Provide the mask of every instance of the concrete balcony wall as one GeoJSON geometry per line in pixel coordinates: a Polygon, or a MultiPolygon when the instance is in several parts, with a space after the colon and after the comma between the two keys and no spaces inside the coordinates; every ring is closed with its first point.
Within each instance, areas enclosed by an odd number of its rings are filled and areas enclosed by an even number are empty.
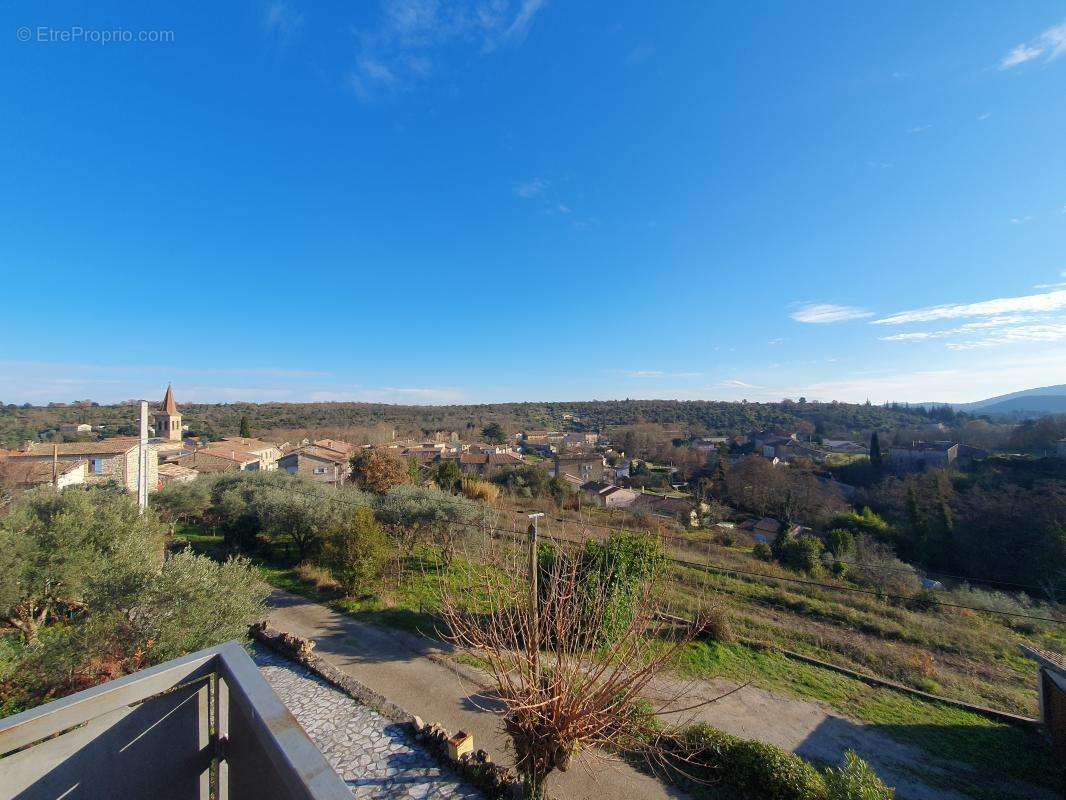
{"type": "Polygon", "coordinates": [[[242,648],[237,643],[228,643],[127,676],[0,721],[0,800],[108,800],[112,798],[162,800],[350,800],[351,793],[271,689],[242,648]]]}

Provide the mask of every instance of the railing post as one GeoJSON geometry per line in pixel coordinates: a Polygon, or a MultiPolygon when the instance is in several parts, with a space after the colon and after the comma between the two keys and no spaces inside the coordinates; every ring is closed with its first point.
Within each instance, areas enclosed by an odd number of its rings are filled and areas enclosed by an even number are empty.
{"type": "Polygon", "coordinates": [[[229,766],[226,752],[229,739],[229,690],[220,668],[214,675],[214,679],[215,758],[216,767],[215,774],[214,799],[219,800],[229,800],[229,766]]]}
{"type": "MultiPolygon", "coordinates": [[[[212,689],[216,673],[210,675],[204,686],[197,693],[197,745],[201,752],[211,752],[212,742],[210,712],[213,694],[212,689]]],[[[210,800],[212,764],[213,759],[209,759],[199,777],[198,786],[198,793],[201,800],[210,800]]],[[[217,669],[217,657],[215,663],[217,669]]]]}

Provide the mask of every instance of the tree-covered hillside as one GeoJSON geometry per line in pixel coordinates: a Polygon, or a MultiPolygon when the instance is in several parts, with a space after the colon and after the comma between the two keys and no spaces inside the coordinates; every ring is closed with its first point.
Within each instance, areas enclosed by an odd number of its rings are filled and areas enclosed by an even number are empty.
{"type": "MultiPolygon", "coordinates": [[[[619,426],[647,423],[676,426],[682,434],[725,433],[775,426],[800,427],[809,432],[829,436],[861,435],[876,429],[885,430],[904,427],[919,427],[934,421],[954,422],[955,412],[945,409],[904,408],[840,403],[810,403],[786,401],[778,403],[654,400],[591,401],[478,405],[418,406],[360,403],[181,404],[180,409],[192,432],[217,436],[238,434],[243,416],[254,432],[308,429],[371,428],[382,425],[395,428],[398,434],[416,436],[437,430],[454,430],[471,437],[493,421],[509,432],[532,428],[604,430],[619,426]]],[[[64,422],[81,422],[106,426],[104,435],[133,434],[137,411],[133,404],[103,406],[86,404],[75,405],[25,406],[0,406],[0,445],[13,448],[27,441],[46,437],[64,422]]]]}

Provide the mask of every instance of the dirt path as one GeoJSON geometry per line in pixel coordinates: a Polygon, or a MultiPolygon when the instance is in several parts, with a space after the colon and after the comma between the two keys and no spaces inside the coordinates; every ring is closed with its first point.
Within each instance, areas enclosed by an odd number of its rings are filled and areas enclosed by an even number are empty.
{"type": "MultiPolygon", "coordinates": [[[[301,597],[275,590],[267,601],[271,608],[270,624],[277,629],[315,640],[318,655],[409,712],[454,731],[460,729],[474,733],[475,747],[483,747],[500,763],[510,763],[505,738],[497,728],[498,716],[485,709],[486,701],[476,695],[481,689],[472,670],[450,664],[446,645],[401,631],[383,629],[362,623],[301,597]]],[[[577,765],[566,773],[550,776],[547,789],[555,796],[569,800],[604,800],[608,798],[639,798],[650,800],[686,797],[617,759],[602,755],[590,766],[577,765]]]]}

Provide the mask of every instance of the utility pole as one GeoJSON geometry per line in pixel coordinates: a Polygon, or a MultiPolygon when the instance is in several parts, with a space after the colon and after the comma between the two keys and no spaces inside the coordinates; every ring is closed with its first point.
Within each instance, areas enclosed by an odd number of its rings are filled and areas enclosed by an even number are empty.
{"type": "Polygon", "coordinates": [[[53,443],[52,474],[52,480],[53,488],[58,491],[59,485],[58,460],[58,444],[53,443]]]}
{"type": "Polygon", "coordinates": [[[540,631],[538,577],[539,570],[538,557],[538,519],[546,515],[542,512],[527,514],[532,521],[529,527],[529,575],[530,585],[531,641],[532,674],[534,685],[539,688],[540,684],[539,655],[540,645],[540,631]]]}
{"type": "Polygon", "coordinates": [[[143,514],[147,507],[148,489],[147,483],[148,477],[147,447],[148,437],[148,402],[143,399],[140,403],[140,415],[138,457],[138,470],[137,493],[139,515],[143,514]]]}

